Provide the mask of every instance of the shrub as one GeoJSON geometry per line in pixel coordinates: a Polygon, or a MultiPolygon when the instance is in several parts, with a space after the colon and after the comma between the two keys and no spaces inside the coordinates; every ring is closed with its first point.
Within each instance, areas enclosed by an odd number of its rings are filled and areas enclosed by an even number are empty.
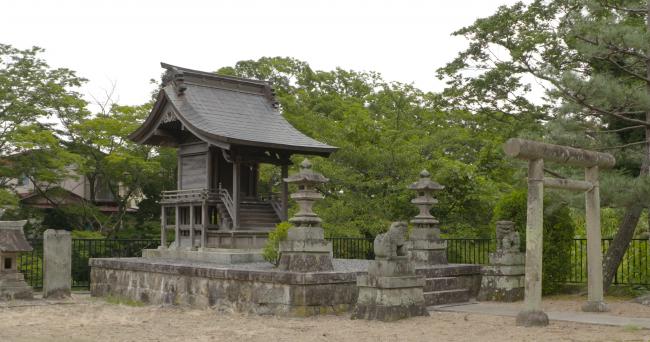
{"type": "Polygon", "coordinates": [[[265,260],[276,265],[279,260],[279,245],[280,241],[286,240],[288,231],[292,226],[290,223],[285,221],[277,224],[275,229],[269,233],[268,239],[266,244],[263,250],[263,256],[265,260]]]}
{"type": "MultiPolygon", "coordinates": [[[[570,210],[566,203],[553,194],[546,194],[544,199],[543,248],[543,263],[542,276],[543,294],[555,293],[561,288],[571,272],[571,263],[567,261],[571,259],[571,249],[575,232],[575,225],[572,219],[570,210]]],[[[513,221],[520,235],[522,250],[525,250],[526,229],[527,189],[518,189],[502,197],[495,207],[493,222],[500,220],[509,220],[513,221]]]]}

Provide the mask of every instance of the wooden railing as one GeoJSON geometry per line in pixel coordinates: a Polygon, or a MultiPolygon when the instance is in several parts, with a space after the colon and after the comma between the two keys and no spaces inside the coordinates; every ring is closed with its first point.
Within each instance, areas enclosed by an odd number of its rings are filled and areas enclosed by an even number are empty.
{"type": "Polygon", "coordinates": [[[185,190],[180,190],[162,191],[161,196],[161,203],[165,203],[170,204],[184,202],[196,202],[206,200],[218,200],[219,196],[217,192],[206,190],[208,189],[183,189],[185,190]]]}
{"type": "Polygon", "coordinates": [[[222,188],[218,189],[219,196],[227,211],[230,217],[230,218],[234,218],[234,205],[233,200],[231,196],[227,190],[222,188]]]}

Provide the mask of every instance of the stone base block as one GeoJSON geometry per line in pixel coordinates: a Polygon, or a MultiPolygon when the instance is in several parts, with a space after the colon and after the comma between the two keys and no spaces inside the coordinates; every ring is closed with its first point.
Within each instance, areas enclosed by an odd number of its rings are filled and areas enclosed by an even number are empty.
{"type": "Polygon", "coordinates": [[[489,254],[489,265],[503,265],[507,266],[518,265],[525,265],[525,254],[520,252],[509,252],[497,251],[489,254]]]}
{"type": "Polygon", "coordinates": [[[417,266],[438,265],[444,265],[448,263],[446,249],[411,249],[411,259],[415,262],[417,266]]]}
{"type": "MultiPolygon", "coordinates": [[[[301,272],[314,272],[329,271],[333,269],[332,262],[332,246],[330,242],[323,240],[315,239],[317,240],[289,240],[281,241],[279,248],[280,254],[279,269],[288,271],[301,272]]],[[[312,231],[307,229],[299,229],[293,228],[289,231],[300,234],[308,234],[312,231]]]]}
{"type": "Polygon", "coordinates": [[[281,270],[296,272],[316,272],[329,271],[333,270],[332,257],[329,252],[313,252],[309,253],[305,252],[281,252],[278,268],[281,270]]]}
{"type": "MultiPolygon", "coordinates": [[[[230,231],[208,231],[207,236],[206,246],[213,248],[236,249],[263,249],[268,239],[268,231],[250,230],[246,230],[240,231],[236,230],[230,231]]],[[[181,246],[190,246],[189,237],[183,235],[182,239],[187,240],[184,245],[182,240],[181,246]]],[[[200,235],[195,238],[195,244],[200,245],[200,235]]]]}
{"type": "Polygon", "coordinates": [[[610,311],[608,306],[605,302],[601,301],[587,301],[582,307],[582,311],[587,312],[606,312],[610,311]]]}
{"type": "Polygon", "coordinates": [[[522,300],[524,297],[525,277],[523,264],[520,266],[484,266],[482,270],[483,274],[481,282],[481,287],[477,299],[481,301],[493,301],[512,302],[522,300]]]}
{"type": "Polygon", "coordinates": [[[517,316],[516,321],[516,325],[520,326],[531,327],[546,326],[549,324],[549,320],[547,314],[542,311],[534,310],[527,310],[525,311],[521,311],[517,316]]]}
{"type": "Polygon", "coordinates": [[[405,256],[389,260],[383,259],[377,259],[373,262],[371,262],[368,268],[368,274],[373,274],[378,276],[389,277],[395,277],[410,276],[415,274],[415,265],[408,259],[409,258],[405,256]]]}
{"type": "Polygon", "coordinates": [[[0,300],[30,299],[33,299],[33,291],[31,287],[25,282],[23,274],[18,272],[13,271],[11,272],[0,272],[0,300]]]}
{"type": "Polygon", "coordinates": [[[359,289],[359,294],[355,308],[352,314],[352,319],[362,319],[388,321],[393,321],[416,316],[428,316],[422,290],[422,287],[393,288],[387,289],[361,286],[359,289]]]}
{"type": "Polygon", "coordinates": [[[180,249],[166,248],[159,247],[158,249],[146,249],[142,251],[142,257],[148,259],[161,259],[184,260],[191,261],[208,262],[220,264],[232,264],[256,262],[264,261],[261,250],[235,249],[228,249],[210,248],[200,249],[197,251],[180,249]]]}
{"type": "Polygon", "coordinates": [[[194,262],[137,258],[122,258],[118,259],[90,259],[91,272],[90,291],[92,297],[114,296],[127,298],[149,304],[164,305],[185,305],[196,307],[259,314],[268,314],[299,317],[326,314],[340,314],[352,309],[358,294],[356,283],[357,274],[367,268],[367,261],[356,260],[353,265],[346,261],[345,271],[337,271],[305,273],[279,271],[267,263],[235,265],[220,265],[194,262]]]}

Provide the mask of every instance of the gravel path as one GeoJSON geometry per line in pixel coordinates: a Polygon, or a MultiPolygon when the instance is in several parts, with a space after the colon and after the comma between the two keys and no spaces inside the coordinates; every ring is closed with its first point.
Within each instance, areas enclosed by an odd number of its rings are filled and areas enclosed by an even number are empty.
{"type": "MultiPolygon", "coordinates": [[[[267,316],[258,316],[174,307],[144,306],[140,307],[112,304],[100,299],[90,298],[86,295],[76,295],[67,304],[36,301],[29,303],[12,303],[0,307],[0,341],[14,342],[99,341],[231,341],[384,341],[388,342],[405,341],[632,341],[650,341],[650,330],[641,330],[636,327],[613,327],[564,322],[552,322],[547,328],[524,328],[514,326],[514,318],[479,314],[432,312],[430,317],[421,317],[390,323],[350,320],[348,316],[325,316],[310,318],[286,318],[267,316]]],[[[616,309],[619,314],[635,313],[641,316],[650,315],[650,308],[627,302],[617,302],[616,309]]],[[[578,300],[569,299],[555,299],[544,305],[549,309],[568,309],[580,304],[578,300]]]]}

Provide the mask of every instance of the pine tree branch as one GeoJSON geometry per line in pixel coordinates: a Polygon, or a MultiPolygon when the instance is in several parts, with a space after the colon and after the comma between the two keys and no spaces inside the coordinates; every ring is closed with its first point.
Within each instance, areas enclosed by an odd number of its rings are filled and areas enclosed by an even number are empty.
{"type": "Polygon", "coordinates": [[[599,130],[601,131],[589,130],[585,132],[587,133],[615,133],[624,131],[631,130],[639,128],[643,128],[646,126],[642,125],[637,125],[633,126],[630,126],[622,128],[610,130],[599,130]]]}
{"type": "Polygon", "coordinates": [[[596,59],[609,62],[614,65],[621,70],[630,75],[636,78],[645,82],[650,82],[650,79],[649,79],[644,76],[629,69],[612,59],[611,54],[608,58],[600,57],[593,57],[596,59]]]}
{"type": "Polygon", "coordinates": [[[600,4],[604,7],[611,9],[628,12],[628,13],[641,14],[647,15],[647,11],[645,9],[637,8],[632,8],[622,7],[615,5],[609,4],[609,1],[600,1],[600,4]]]}
{"type": "MultiPolygon", "coordinates": [[[[619,47],[613,44],[609,43],[608,43],[606,44],[605,44],[608,49],[624,54],[631,56],[636,57],[645,61],[648,58],[644,54],[631,50],[619,47]]],[[[578,35],[574,36],[578,39],[595,46],[597,46],[601,44],[597,41],[595,41],[586,37],[578,35]]]]}
{"type": "Polygon", "coordinates": [[[595,148],[597,149],[595,150],[601,150],[599,151],[605,150],[620,149],[632,146],[644,144],[649,143],[649,141],[640,141],[638,142],[630,143],[626,144],[608,147],[595,148]]]}

